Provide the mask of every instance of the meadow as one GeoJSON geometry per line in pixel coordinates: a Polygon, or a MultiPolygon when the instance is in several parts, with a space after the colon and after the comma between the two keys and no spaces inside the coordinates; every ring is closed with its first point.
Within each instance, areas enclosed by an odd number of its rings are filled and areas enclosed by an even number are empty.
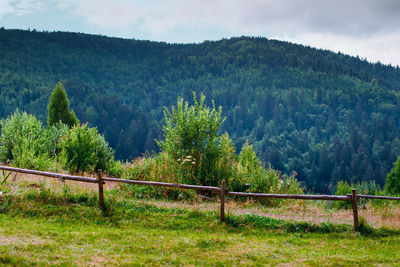
{"type": "Polygon", "coordinates": [[[12,180],[0,186],[0,265],[58,265],[62,266],[115,265],[137,266],[148,265],[164,266],[169,265],[233,266],[242,265],[336,265],[399,265],[400,245],[399,204],[387,202],[380,207],[368,204],[361,210],[362,222],[359,233],[352,230],[350,211],[331,209],[325,202],[310,202],[290,201],[274,209],[252,201],[230,200],[227,205],[228,214],[226,223],[220,223],[217,210],[217,203],[200,201],[194,198],[184,200],[152,199],[132,197],[132,191],[114,184],[107,184],[105,190],[107,212],[103,213],[97,208],[96,185],[84,185],[77,182],[63,183],[59,181],[27,176],[17,176],[12,180]]]}

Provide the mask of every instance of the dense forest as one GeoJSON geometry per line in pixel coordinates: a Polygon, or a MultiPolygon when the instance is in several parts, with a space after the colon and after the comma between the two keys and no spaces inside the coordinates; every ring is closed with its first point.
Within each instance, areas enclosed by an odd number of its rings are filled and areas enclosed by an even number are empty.
{"type": "Polygon", "coordinates": [[[116,152],[116,158],[129,160],[158,149],[154,139],[161,137],[164,107],[170,108],[180,96],[189,101],[193,99],[193,92],[205,94],[207,101],[215,100],[215,106],[222,106],[226,119],[222,127],[240,148],[248,139],[265,166],[271,165],[284,173],[293,174],[311,190],[318,192],[329,192],[339,179],[354,182],[373,180],[382,185],[400,152],[400,68],[377,63],[373,64],[361,59],[342,54],[264,38],[243,37],[204,42],[199,44],[175,44],[114,38],[76,33],[9,30],[0,28],[0,117],[5,118],[17,108],[33,114],[45,123],[47,116],[47,106],[50,95],[56,84],[61,80],[67,92],[72,108],[81,122],[88,122],[90,126],[96,126],[116,152]]]}

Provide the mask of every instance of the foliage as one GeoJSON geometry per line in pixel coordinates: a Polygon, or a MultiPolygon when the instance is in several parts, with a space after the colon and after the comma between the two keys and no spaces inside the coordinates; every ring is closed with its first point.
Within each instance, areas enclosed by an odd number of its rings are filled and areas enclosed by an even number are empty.
{"type": "MultiPolygon", "coordinates": [[[[253,190],[259,189],[263,191],[255,191],[257,192],[265,192],[266,187],[260,186],[260,181],[267,182],[264,175],[263,177],[263,169],[261,163],[253,149],[253,146],[249,145],[247,139],[245,144],[244,144],[238,157],[238,162],[237,166],[238,172],[238,178],[241,182],[241,187],[245,187],[241,190],[238,191],[243,191],[251,186],[253,190]]],[[[235,187],[233,190],[237,190],[235,187]]]]}
{"type": "Polygon", "coordinates": [[[1,162],[9,162],[18,167],[42,170],[52,169],[56,164],[49,155],[46,144],[46,129],[43,128],[41,122],[33,116],[26,113],[16,110],[13,114],[6,119],[1,121],[1,133],[0,142],[1,146],[0,155],[1,162]]]}
{"type": "Polygon", "coordinates": [[[0,121],[1,127],[1,131],[0,144],[1,142],[0,158],[2,162],[11,161],[14,159],[14,153],[15,149],[19,149],[21,152],[23,144],[36,153],[40,153],[44,152],[44,148],[42,142],[40,141],[43,135],[44,130],[40,121],[33,116],[29,115],[25,112],[21,112],[17,109],[13,114],[6,119],[0,121]],[[22,141],[26,140],[26,142],[22,141]]]}
{"type": "Polygon", "coordinates": [[[79,121],[76,116],[74,112],[69,108],[69,101],[65,89],[60,81],[56,86],[51,95],[48,106],[48,115],[47,122],[48,126],[52,126],[58,123],[62,123],[68,125],[70,128],[74,125],[78,125],[79,121]]]}
{"type": "Polygon", "coordinates": [[[171,112],[165,111],[166,126],[164,127],[165,139],[159,143],[168,161],[168,165],[181,183],[219,186],[221,180],[226,179],[229,190],[272,193],[298,193],[303,192],[295,177],[281,177],[280,173],[270,167],[265,171],[252,147],[247,141],[243,146],[240,154],[236,158],[234,146],[227,133],[221,136],[217,133],[222,122],[220,108],[218,112],[214,107],[210,109],[204,106],[205,96],[202,95],[199,103],[194,96],[194,105],[189,106],[188,102],[183,103],[183,99],[178,99],[177,108],[173,107],[171,112]]]}
{"type": "Polygon", "coordinates": [[[217,163],[221,158],[220,136],[218,132],[223,120],[221,116],[222,111],[221,106],[217,112],[214,105],[211,109],[204,105],[205,99],[203,94],[198,102],[194,94],[194,105],[189,106],[188,102],[184,103],[182,98],[178,99],[177,106],[172,108],[171,112],[165,109],[165,122],[166,124],[164,128],[165,139],[159,142],[160,148],[179,164],[181,182],[191,184],[218,185],[222,178],[217,176],[217,163]]]}
{"type": "Polygon", "coordinates": [[[111,163],[107,170],[106,170],[109,175],[113,177],[118,178],[122,177],[123,171],[123,166],[121,161],[117,160],[112,162],[111,163]]]}
{"type": "Polygon", "coordinates": [[[248,141],[246,139],[246,143],[244,144],[238,157],[238,163],[239,165],[244,171],[252,176],[256,176],[260,174],[262,171],[262,167],[261,163],[253,149],[253,146],[249,145],[248,141]]]}
{"type": "MultiPolygon", "coordinates": [[[[175,160],[171,158],[166,152],[161,152],[151,157],[140,157],[131,162],[128,162],[122,165],[122,172],[121,177],[126,179],[141,180],[154,181],[172,183],[182,183],[180,176],[181,174],[180,164],[175,160]]],[[[162,198],[183,199],[181,198],[187,199],[194,198],[193,192],[189,190],[184,191],[163,187],[133,186],[127,186],[132,195],[139,198],[145,198],[158,199],[162,198]]]]}
{"type": "Polygon", "coordinates": [[[84,171],[92,171],[96,169],[101,169],[108,171],[116,176],[120,176],[122,172],[120,163],[114,161],[113,151],[108,145],[103,136],[98,133],[96,128],[90,128],[86,125],[80,126],[77,125],[69,129],[67,125],[60,123],[51,126],[46,129],[42,127],[42,123],[32,115],[16,110],[13,114],[6,119],[1,121],[1,130],[0,142],[1,146],[0,155],[1,161],[11,163],[15,166],[32,169],[45,170],[56,170],[60,168],[60,162],[68,170],[75,172],[84,171]]]}
{"type": "Polygon", "coordinates": [[[103,136],[98,133],[96,128],[90,128],[86,125],[74,125],[62,139],[61,144],[61,161],[66,169],[73,172],[82,172],[89,171],[93,172],[98,169],[106,171],[113,166],[113,150],[108,145],[103,136]]]}
{"type": "MultiPolygon", "coordinates": [[[[385,195],[384,191],[382,190],[380,186],[375,183],[375,181],[363,181],[360,183],[353,184],[353,183],[350,184],[345,181],[338,181],[337,185],[336,186],[335,195],[345,195],[352,194],[352,189],[355,188],[357,194],[372,195],[385,195]]],[[[351,208],[351,203],[349,202],[340,201],[336,201],[332,203],[332,206],[336,208],[351,208]]],[[[360,206],[365,206],[368,201],[371,201],[362,197],[358,202],[360,206]]],[[[379,203],[379,200],[375,200],[376,203],[379,203]]]]}
{"type": "Polygon", "coordinates": [[[400,194],[400,157],[399,157],[394,164],[393,168],[392,169],[388,175],[387,175],[385,187],[385,191],[391,194],[400,194]]]}
{"type": "Polygon", "coordinates": [[[27,139],[22,139],[18,146],[13,149],[13,157],[12,164],[18,167],[37,170],[44,170],[42,171],[57,169],[57,164],[47,153],[43,152],[41,153],[37,151],[35,147],[38,140],[33,139],[29,137],[25,138],[27,139]]]}
{"type": "MultiPolygon", "coordinates": [[[[211,111],[203,106],[205,99],[203,95],[199,104],[194,97],[194,105],[190,106],[181,99],[178,100],[177,108],[173,107],[171,112],[166,111],[165,140],[158,142],[163,151],[151,158],[141,158],[125,166],[123,176],[130,179],[147,180],[153,180],[165,182],[174,182],[191,184],[212,185],[219,186],[219,180],[226,180],[229,190],[246,192],[282,193],[297,194],[304,191],[294,176],[288,177],[271,168],[264,169],[252,147],[247,141],[243,146],[239,156],[235,156],[235,146],[227,133],[221,136],[218,133],[221,117],[221,111],[217,112],[214,107],[211,111]],[[213,158],[212,162],[203,160],[213,158]]],[[[151,189],[134,187],[133,191],[139,190],[140,194],[149,195],[153,197],[159,196],[151,189]]],[[[164,190],[162,194],[176,197],[175,190],[164,190]]],[[[282,202],[267,200],[263,203],[270,205],[276,205],[282,202]]]]}
{"type": "Polygon", "coordinates": [[[46,152],[52,157],[56,157],[60,154],[61,150],[61,141],[64,136],[68,134],[69,128],[66,124],[60,123],[58,123],[53,125],[46,128],[44,134],[44,144],[46,152]]]}
{"type": "Polygon", "coordinates": [[[247,189],[247,186],[244,178],[237,175],[237,158],[235,146],[233,142],[230,138],[228,133],[225,132],[221,137],[219,145],[220,151],[220,157],[216,164],[216,176],[226,180],[229,189],[239,191],[243,191],[247,189]]]}
{"type": "MultiPolygon", "coordinates": [[[[274,169],[270,166],[266,169],[262,167],[261,163],[253,149],[253,147],[246,141],[238,157],[237,172],[236,176],[241,178],[242,186],[246,188],[241,191],[269,193],[284,194],[303,194],[303,189],[294,175],[291,176],[283,175],[278,171],[274,169]],[[244,177],[245,181],[242,181],[244,177]]],[[[269,205],[276,205],[283,202],[279,200],[261,199],[262,202],[269,205]]]]}

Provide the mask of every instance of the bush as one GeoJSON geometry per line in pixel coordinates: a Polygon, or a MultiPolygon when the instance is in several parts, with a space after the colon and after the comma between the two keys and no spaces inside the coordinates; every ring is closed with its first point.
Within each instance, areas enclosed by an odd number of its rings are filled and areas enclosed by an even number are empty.
{"type": "MultiPolygon", "coordinates": [[[[152,157],[144,157],[138,158],[132,162],[125,164],[122,169],[122,177],[126,179],[141,180],[146,180],[171,183],[175,183],[179,182],[177,171],[179,171],[179,163],[169,157],[167,153],[162,152],[152,157]]],[[[181,190],[162,187],[154,187],[134,185],[129,185],[127,188],[133,196],[141,198],[163,198],[165,197],[175,199],[187,199],[193,197],[194,194],[192,190],[181,190]]]]}
{"type": "Polygon", "coordinates": [[[21,112],[17,109],[13,114],[6,119],[0,121],[1,127],[0,146],[1,144],[0,154],[0,158],[2,162],[11,162],[14,158],[14,154],[21,154],[19,153],[15,153],[15,149],[23,150],[23,148],[27,148],[37,154],[45,152],[44,144],[43,135],[44,130],[42,126],[42,123],[33,116],[28,114],[25,112],[21,112]],[[29,141],[23,141],[29,138],[29,141]]]}
{"type": "MultiPolygon", "coordinates": [[[[278,171],[273,169],[270,165],[267,169],[262,169],[261,173],[255,176],[251,176],[251,178],[249,181],[251,187],[246,191],[256,193],[258,192],[263,193],[286,194],[303,194],[303,189],[300,184],[294,176],[283,175],[278,171]]],[[[262,198],[259,198],[258,201],[266,205],[271,206],[277,206],[292,200],[262,198]]]]}
{"type": "Polygon", "coordinates": [[[62,140],[64,136],[68,134],[69,129],[67,125],[62,123],[58,123],[49,127],[45,130],[44,135],[45,143],[44,141],[45,151],[52,157],[57,157],[61,152],[61,140],[62,140]]]}
{"type": "Polygon", "coordinates": [[[226,180],[227,185],[229,190],[238,191],[245,191],[248,187],[245,180],[238,174],[237,169],[238,164],[237,163],[237,158],[236,154],[235,146],[232,141],[229,137],[228,133],[226,133],[221,136],[220,143],[220,158],[216,163],[216,167],[215,171],[217,176],[222,178],[220,180],[226,180]]]}
{"type": "Polygon", "coordinates": [[[13,114],[6,119],[1,121],[2,130],[0,140],[1,145],[0,156],[2,162],[8,162],[18,167],[40,170],[44,170],[51,169],[56,166],[56,161],[52,159],[47,150],[46,130],[42,126],[41,122],[33,116],[24,112],[20,113],[17,109],[13,114]]]}
{"type": "MultiPolygon", "coordinates": [[[[196,184],[216,186],[220,186],[220,180],[226,180],[229,191],[299,194],[304,191],[295,177],[289,177],[271,168],[264,169],[252,146],[246,141],[238,157],[236,154],[235,147],[228,134],[219,135],[218,131],[223,121],[221,117],[221,108],[217,111],[214,105],[211,109],[204,105],[205,98],[202,94],[199,102],[194,98],[194,105],[190,106],[180,98],[176,107],[172,107],[171,113],[166,109],[164,113],[166,124],[164,128],[165,139],[157,142],[163,151],[152,158],[141,158],[124,166],[122,176],[129,179],[151,180],[189,184],[196,184]]],[[[164,196],[177,196],[177,190],[162,190],[164,196]]],[[[156,195],[159,191],[152,190],[146,190],[145,196],[149,194],[156,195]]],[[[264,200],[263,203],[280,203],[281,201],[264,200]]],[[[141,196],[144,191],[138,187],[132,191],[138,191],[141,196]]]]}
{"type": "Polygon", "coordinates": [[[55,160],[50,157],[47,153],[39,153],[35,148],[35,143],[38,141],[31,138],[27,138],[22,140],[21,139],[21,143],[13,149],[13,157],[12,164],[18,167],[37,170],[47,170],[57,168],[56,166],[57,164],[55,160]]]}
{"type": "MultiPolygon", "coordinates": [[[[228,134],[219,135],[218,131],[223,121],[221,117],[221,108],[217,111],[214,105],[211,109],[204,105],[205,97],[202,95],[198,103],[194,94],[194,105],[190,106],[180,98],[176,107],[172,107],[171,113],[166,109],[164,113],[166,124],[164,128],[165,139],[157,142],[163,151],[152,158],[142,158],[126,165],[122,175],[130,179],[157,180],[157,181],[220,186],[220,180],[226,180],[228,189],[232,191],[297,194],[304,192],[295,177],[288,177],[271,168],[264,169],[253,148],[248,142],[245,143],[240,154],[236,156],[235,147],[228,134]]],[[[266,200],[265,203],[280,203],[280,201],[274,201],[266,200]]],[[[163,191],[170,197],[170,191],[163,191]]]]}
{"type": "MultiPolygon", "coordinates": [[[[338,181],[336,188],[335,195],[345,195],[352,194],[352,189],[355,188],[357,194],[371,195],[384,194],[380,186],[375,183],[375,181],[363,181],[360,183],[353,184],[349,184],[345,181],[338,181]]],[[[337,208],[346,208],[348,209],[352,207],[351,202],[347,201],[335,201],[332,203],[332,207],[337,208]]],[[[365,206],[370,200],[364,198],[360,198],[358,202],[359,206],[365,206]]],[[[382,201],[374,200],[374,202],[379,203],[382,201]]]]}
{"type": "MultiPolygon", "coordinates": [[[[258,187],[262,178],[263,169],[261,163],[253,149],[253,147],[246,141],[242,148],[240,153],[238,157],[237,167],[237,171],[235,177],[235,178],[232,182],[232,186],[238,189],[232,188],[232,189],[240,191],[245,191],[251,187],[254,189],[258,187]]],[[[259,192],[265,192],[263,191],[256,191],[259,192]]]]}
{"type": "Polygon", "coordinates": [[[399,156],[397,160],[394,164],[394,166],[387,176],[385,183],[385,191],[389,193],[390,194],[400,194],[400,158],[399,156]]]}
{"type": "Polygon", "coordinates": [[[88,171],[93,172],[97,169],[101,169],[107,171],[113,167],[114,159],[114,152],[108,145],[103,136],[98,133],[96,128],[90,128],[86,125],[79,126],[75,124],[62,139],[61,144],[61,162],[66,169],[72,172],[83,172],[88,171]]]}
{"type": "MultiPolygon", "coordinates": [[[[271,168],[263,169],[251,146],[247,142],[244,146],[239,156],[236,156],[234,147],[228,135],[223,134],[220,144],[223,157],[218,160],[216,170],[218,177],[222,177],[227,180],[227,186],[230,191],[247,192],[279,193],[286,194],[300,194],[304,191],[294,176],[289,177],[271,168]]],[[[164,151],[152,157],[147,157],[139,158],[130,163],[126,163],[123,167],[122,178],[138,180],[148,180],[172,183],[180,182],[180,177],[184,175],[184,168],[185,164],[190,163],[190,159],[183,162],[179,162],[171,158],[169,154],[164,151]]],[[[158,197],[187,198],[193,196],[192,192],[165,188],[152,188],[140,186],[128,186],[130,192],[137,197],[158,197]]],[[[285,200],[267,199],[256,199],[262,203],[275,206],[286,202],[285,200]]]]}
{"type": "Polygon", "coordinates": [[[219,175],[218,168],[218,163],[223,153],[222,148],[220,144],[221,138],[218,132],[223,120],[221,116],[222,111],[220,107],[217,112],[214,105],[211,109],[204,105],[205,97],[203,94],[198,102],[194,94],[194,106],[189,106],[188,101],[184,103],[182,98],[178,99],[177,106],[172,108],[170,113],[167,108],[164,113],[166,125],[164,127],[165,140],[158,142],[163,152],[167,153],[169,157],[178,163],[179,182],[191,184],[214,185],[219,185],[222,179],[219,175]]]}
{"type": "Polygon", "coordinates": [[[247,191],[250,192],[273,193],[290,194],[299,194],[303,193],[303,190],[296,178],[293,176],[282,175],[279,171],[275,170],[270,166],[266,169],[262,167],[261,163],[253,149],[253,147],[246,141],[238,157],[238,167],[237,165],[238,172],[237,176],[241,177],[241,183],[246,183],[247,191]]]}
{"type": "Polygon", "coordinates": [[[113,177],[119,178],[122,177],[123,171],[123,166],[121,162],[121,161],[117,160],[119,161],[114,161],[109,168],[108,167],[107,173],[113,177]]]}

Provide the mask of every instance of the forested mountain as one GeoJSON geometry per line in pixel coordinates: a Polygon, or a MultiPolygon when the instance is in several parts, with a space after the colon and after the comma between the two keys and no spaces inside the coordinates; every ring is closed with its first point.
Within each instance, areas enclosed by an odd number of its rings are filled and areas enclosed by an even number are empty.
{"type": "Polygon", "coordinates": [[[382,184],[393,163],[400,154],[400,68],[379,64],[372,64],[355,57],[264,38],[241,37],[197,44],[176,44],[122,39],[76,33],[9,30],[2,28],[0,32],[0,114],[3,118],[18,108],[34,114],[45,123],[49,96],[58,81],[62,81],[70,99],[71,105],[79,119],[99,128],[115,151],[118,159],[131,159],[145,152],[158,149],[153,138],[160,138],[164,106],[170,108],[180,96],[190,101],[193,92],[206,94],[208,102],[214,99],[216,106],[223,106],[223,115],[227,118],[223,126],[239,148],[248,139],[264,163],[287,173],[296,172],[299,180],[304,182],[310,190],[326,192],[339,180],[355,181],[374,180],[382,184]]]}

